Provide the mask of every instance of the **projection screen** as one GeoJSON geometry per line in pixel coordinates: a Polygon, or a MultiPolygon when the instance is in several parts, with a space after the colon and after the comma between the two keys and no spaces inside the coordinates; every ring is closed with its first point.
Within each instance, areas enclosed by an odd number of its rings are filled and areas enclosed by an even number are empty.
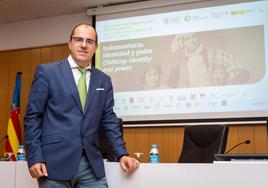
{"type": "Polygon", "coordinates": [[[249,2],[219,1],[215,0],[196,3],[191,3],[139,10],[96,16],[96,27],[98,35],[99,47],[96,56],[95,66],[111,76],[113,84],[115,104],[114,109],[117,115],[129,123],[150,122],[165,122],[231,119],[237,120],[244,119],[253,120],[260,119],[265,120],[268,116],[268,26],[268,1],[253,1],[249,2]]]}

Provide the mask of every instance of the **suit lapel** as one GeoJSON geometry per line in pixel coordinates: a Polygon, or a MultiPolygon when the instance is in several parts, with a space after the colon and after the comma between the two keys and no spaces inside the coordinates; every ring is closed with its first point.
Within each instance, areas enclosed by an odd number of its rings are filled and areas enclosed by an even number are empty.
{"type": "Polygon", "coordinates": [[[72,94],[73,98],[75,102],[78,106],[81,113],[83,113],[82,106],[80,100],[79,95],[75,81],[73,75],[72,71],[69,64],[68,60],[67,59],[63,61],[62,61],[60,65],[62,67],[60,67],[64,78],[66,82],[66,84],[69,88],[72,94]]]}
{"type": "Polygon", "coordinates": [[[94,67],[92,67],[91,70],[90,78],[90,82],[88,92],[86,101],[85,108],[84,112],[86,113],[89,108],[89,107],[92,102],[96,91],[97,83],[96,72],[94,67]]]}

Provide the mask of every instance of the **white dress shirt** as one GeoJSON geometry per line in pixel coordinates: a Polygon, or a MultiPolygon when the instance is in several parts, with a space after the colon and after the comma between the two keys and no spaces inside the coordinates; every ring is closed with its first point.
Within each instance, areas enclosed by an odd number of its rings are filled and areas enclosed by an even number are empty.
{"type": "MultiPolygon", "coordinates": [[[[78,69],[79,67],[75,62],[71,55],[68,56],[68,61],[72,70],[73,75],[75,80],[76,85],[78,85],[78,82],[81,76],[81,74],[79,70],[78,69]]],[[[88,91],[90,80],[91,71],[90,73],[91,68],[91,64],[87,67],[86,68],[87,70],[86,75],[86,79],[87,91],[88,91]]]]}

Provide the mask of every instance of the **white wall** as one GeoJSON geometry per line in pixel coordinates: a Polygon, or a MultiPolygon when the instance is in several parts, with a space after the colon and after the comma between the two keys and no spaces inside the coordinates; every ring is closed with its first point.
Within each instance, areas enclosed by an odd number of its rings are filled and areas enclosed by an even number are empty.
{"type": "Polygon", "coordinates": [[[74,26],[80,23],[90,23],[91,25],[92,21],[91,17],[87,16],[85,12],[80,13],[46,18],[18,22],[10,23],[0,24],[0,51],[15,49],[44,46],[49,45],[60,44],[67,43],[71,31],[74,26]]]}

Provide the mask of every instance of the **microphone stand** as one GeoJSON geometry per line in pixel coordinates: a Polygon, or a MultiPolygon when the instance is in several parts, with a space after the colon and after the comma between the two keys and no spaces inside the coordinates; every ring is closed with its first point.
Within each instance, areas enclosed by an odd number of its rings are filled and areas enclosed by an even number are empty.
{"type": "Polygon", "coordinates": [[[237,147],[242,144],[249,144],[252,142],[250,140],[246,140],[244,141],[239,143],[235,145],[230,149],[226,152],[224,153],[227,154],[231,151],[237,147]]]}

